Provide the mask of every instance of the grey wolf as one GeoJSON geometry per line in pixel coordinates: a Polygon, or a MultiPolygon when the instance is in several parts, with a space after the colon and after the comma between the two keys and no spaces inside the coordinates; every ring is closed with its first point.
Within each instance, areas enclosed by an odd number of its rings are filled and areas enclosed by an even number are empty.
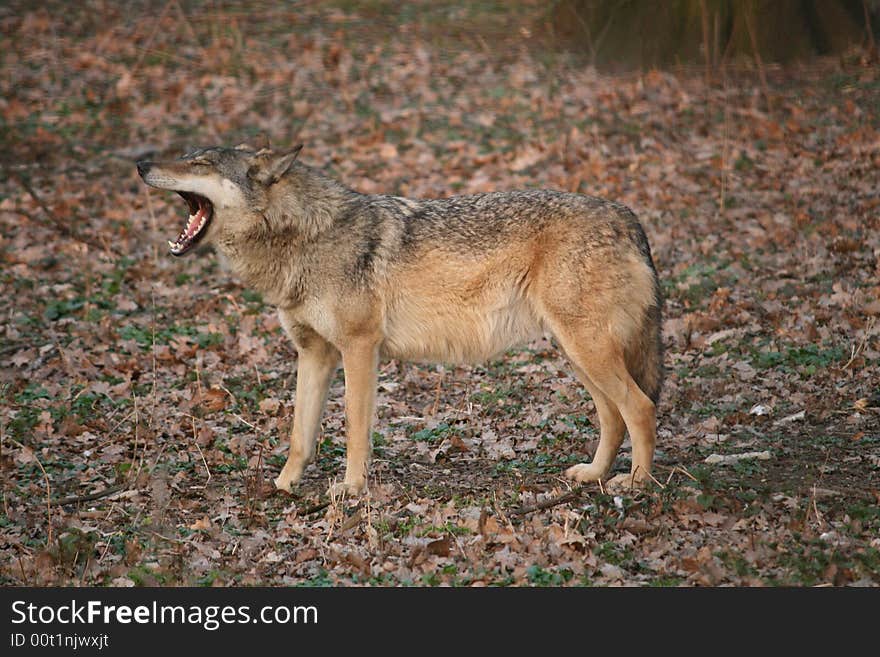
{"type": "Polygon", "coordinates": [[[169,244],[172,255],[182,256],[199,244],[211,244],[227,261],[232,272],[278,309],[281,324],[299,352],[290,456],[274,484],[289,492],[314,456],[320,420],[331,379],[340,361],[344,369],[347,458],[344,479],[337,489],[358,495],[367,485],[378,366],[381,358],[456,363],[476,363],[548,332],[571,362],[574,372],[594,400],[600,427],[600,441],[592,462],[571,466],[564,474],[579,482],[606,480],[627,429],[633,443],[631,472],[611,479],[609,485],[644,484],[651,478],[656,432],[656,404],[662,383],[661,294],[646,234],[633,212],[621,204],[590,196],[546,190],[500,192],[427,200],[357,193],[297,159],[301,146],[285,151],[237,146],[200,149],[173,161],[138,161],[137,170],[148,185],[181,194],[190,212],[181,234],[169,244]]]}

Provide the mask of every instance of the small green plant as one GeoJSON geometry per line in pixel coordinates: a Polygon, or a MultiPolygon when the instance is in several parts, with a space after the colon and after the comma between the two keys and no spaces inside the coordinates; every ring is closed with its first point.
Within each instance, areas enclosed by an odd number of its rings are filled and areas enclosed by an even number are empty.
{"type": "Polygon", "coordinates": [[[814,344],[799,346],[789,346],[779,350],[759,351],[755,352],[752,358],[752,365],[758,369],[780,369],[788,372],[795,371],[805,377],[813,376],[818,370],[827,368],[844,360],[846,352],[843,347],[834,345],[825,347],[814,344]]]}
{"type": "Polygon", "coordinates": [[[445,423],[440,423],[434,427],[422,429],[411,433],[410,438],[415,441],[426,442],[430,444],[439,443],[444,439],[456,433],[456,429],[445,423]]]}
{"type": "Polygon", "coordinates": [[[677,587],[682,585],[685,580],[680,577],[668,575],[663,575],[649,581],[649,586],[654,587],[677,587]]]}
{"type": "Polygon", "coordinates": [[[526,574],[529,583],[535,586],[559,586],[568,582],[573,578],[574,574],[570,569],[564,568],[556,570],[551,570],[545,569],[540,566],[533,564],[527,568],[526,574]]]}

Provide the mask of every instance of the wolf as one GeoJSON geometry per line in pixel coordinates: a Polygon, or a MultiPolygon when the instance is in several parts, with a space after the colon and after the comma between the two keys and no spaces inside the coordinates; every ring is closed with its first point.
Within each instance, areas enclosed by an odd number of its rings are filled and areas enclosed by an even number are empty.
{"type": "Polygon", "coordinates": [[[243,146],[201,148],[172,161],[137,161],[137,170],[146,185],[179,193],[190,211],[182,231],[169,244],[171,255],[180,256],[208,243],[226,260],[233,274],[277,308],[280,322],[298,350],[294,417],[288,458],[274,484],[290,492],[315,456],[316,437],[332,376],[341,361],[345,381],[346,463],[344,479],[330,488],[355,496],[367,488],[379,361],[382,357],[424,362],[477,363],[544,334],[552,335],[596,405],[601,437],[592,461],[568,467],[564,475],[578,482],[601,481],[612,487],[644,485],[650,481],[656,438],[656,407],[662,384],[661,293],[648,239],[634,212],[622,204],[591,196],[547,190],[508,191],[422,200],[357,192],[297,159],[303,145],[287,150],[243,146]],[[606,480],[627,430],[632,442],[631,472],[606,480]]]}

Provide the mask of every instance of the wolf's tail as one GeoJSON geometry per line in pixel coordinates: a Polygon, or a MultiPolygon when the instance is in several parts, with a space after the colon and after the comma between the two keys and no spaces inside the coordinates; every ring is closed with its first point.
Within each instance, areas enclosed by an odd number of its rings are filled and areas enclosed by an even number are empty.
{"type": "Polygon", "coordinates": [[[633,230],[633,238],[652,273],[653,291],[653,302],[645,309],[642,321],[635,333],[624,348],[624,353],[627,369],[642,391],[656,404],[659,399],[664,377],[663,363],[662,318],[663,299],[656,270],[646,236],[640,224],[636,221],[633,230]]]}

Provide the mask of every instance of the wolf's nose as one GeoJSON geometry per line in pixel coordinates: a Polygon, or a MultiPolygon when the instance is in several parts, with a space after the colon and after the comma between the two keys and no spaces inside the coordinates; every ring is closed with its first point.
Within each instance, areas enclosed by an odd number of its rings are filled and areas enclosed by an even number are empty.
{"type": "Polygon", "coordinates": [[[149,172],[153,165],[152,161],[141,160],[143,161],[138,161],[136,165],[138,173],[142,177],[149,172]]]}

